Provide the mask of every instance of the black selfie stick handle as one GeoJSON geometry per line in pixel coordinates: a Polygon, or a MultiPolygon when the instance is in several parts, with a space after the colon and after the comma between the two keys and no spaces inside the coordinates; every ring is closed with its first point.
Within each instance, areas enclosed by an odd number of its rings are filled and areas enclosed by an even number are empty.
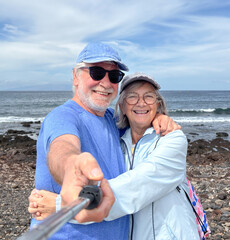
{"type": "Polygon", "coordinates": [[[102,196],[102,193],[101,188],[95,185],[85,185],[79,194],[79,197],[85,198],[89,198],[90,199],[90,203],[86,209],[92,209],[96,208],[99,204],[101,200],[102,196]]]}

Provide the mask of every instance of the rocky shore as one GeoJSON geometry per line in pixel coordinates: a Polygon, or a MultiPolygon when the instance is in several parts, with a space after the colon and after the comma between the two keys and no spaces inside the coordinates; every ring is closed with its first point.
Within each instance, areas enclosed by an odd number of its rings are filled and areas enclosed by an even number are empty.
{"type": "MultiPolygon", "coordinates": [[[[36,162],[36,141],[28,137],[29,133],[21,131],[9,130],[4,135],[0,135],[0,200],[0,239],[5,240],[15,239],[28,229],[30,221],[30,216],[27,212],[28,201],[28,197],[34,185],[34,177],[36,162]]],[[[188,177],[194,186],[200,198],[207,215],[209,224],[212,232],[208,239],[220,240],[223,239],[230,239],[230,142],[219,137],[211,141],[207,141],[200,139],[189,143],[187,162],[187,173],[188,177]]]]}

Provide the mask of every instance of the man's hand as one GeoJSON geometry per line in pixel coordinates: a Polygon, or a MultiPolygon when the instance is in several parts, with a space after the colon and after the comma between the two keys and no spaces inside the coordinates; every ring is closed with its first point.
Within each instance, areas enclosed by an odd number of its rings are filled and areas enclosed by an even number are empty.
{"type": "Polygon", "coordinates": [[[65,205],[69,204],[77,198],[78,198],[79,193],[84,185],[89,185],[98,182],[96,181],[101,181],[103,178],[103,174],[95,158],[89,153],[84,152],[77,155],[72,155],[68,160],[66,163],[62,185],[61,194],[62,200],[62,204],[65,205]]]}
{"type": "Polygon", "coordinates": [[[95,158],[91,154],[87,153],[83,153],[71,157],[73,158],[69,160],[65,169],[64,177],[61,192],[62,202],[62,206],[66,205],[78,198],[79,193],[84,185],[89,185],[98,182],[96,181],[101,181],[101,188],[103,193],[103,197],[102,201],[98,207],[92,210],[83,210],[74,218],[79,222],[84,222],[93,221],[98,222],[103,220],[108,214],[115,200],[113,193],[107,181],[103,178],[103,174],[95,158]]]}
{"type": "Polygon", "coordinates": [[[102,196],[102,200],[98,207],[91,210],[83,210],[78,213],[75,218],[79,223],[88,222],[100,222],[102,221],[108,216],[109,212],[113,205],[115,200],[115,198],[108,182],[106,179],[103,179],[100,186],[103,194],[102,196]]]}
{"type": "Polygon", "coordinates": [[[169,116],[161,114],[157,114],[154,119],[152,123],[153,126],[157,134],[161,133],[162,136],[164,136],[173,131],[181,129],[181,126],[179,125],[170,118],[169,116]]]}

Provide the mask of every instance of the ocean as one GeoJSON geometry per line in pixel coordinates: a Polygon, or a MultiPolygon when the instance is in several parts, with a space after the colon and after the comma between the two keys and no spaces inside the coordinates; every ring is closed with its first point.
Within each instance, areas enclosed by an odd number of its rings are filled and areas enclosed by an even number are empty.
{"type": "MultiPolygon", "coordinates": [[[[166,101],[169,115],[178,123],[182,126],[182,129],[188,138],[192,141],[203,138],[203,139],[210,140],[216,138],[216,132],[224,132],[229,135],[223,139],[230,140],[230,91],[160,91],[166,101]]],[[[68,91],[45,91],[41,92],[37,91],[13,92],[2,91],[0,94],[0,134],[3,134],[10,129],[26,131],[32,138],[36,138],[39,131],[39,127],[38,122],[42,122],[44,118],[52,109],[68,100],[72,98],[72,92],[68,91]]],[[[114,108],[114,103],[110,106],[114,108]]]]}

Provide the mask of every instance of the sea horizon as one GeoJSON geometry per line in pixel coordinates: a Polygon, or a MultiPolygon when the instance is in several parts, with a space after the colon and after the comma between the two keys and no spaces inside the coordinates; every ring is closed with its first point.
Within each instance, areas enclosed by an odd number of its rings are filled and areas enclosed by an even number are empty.
{"type": "MultiPolygon", "coordinates": [[[[214,139],[218,135],[215,133],[223,132],[229,135],[225,138],[230,141],[230,91],[226,90],[161,90],[160,92],[165,99],[169,115],[175,121],[182,126],[182,130],[191,141],[202,138],[208,140],[214,139]]],[[[33,129],[34,122],[42,122],[46,115],[54,108],[62,104],[73,97],[72,91],[64,91],[56,90],[54,91],[0,91],[0,134],[4,134],[9,129],[29,131],[34,131],[38,134],[38,129],[33,129]],[[30,128],[22,126],[27,122],[32,123],[30,128]]],[[[114,101],[111,106],[113,109],[116,103],[114,101]]]]}

